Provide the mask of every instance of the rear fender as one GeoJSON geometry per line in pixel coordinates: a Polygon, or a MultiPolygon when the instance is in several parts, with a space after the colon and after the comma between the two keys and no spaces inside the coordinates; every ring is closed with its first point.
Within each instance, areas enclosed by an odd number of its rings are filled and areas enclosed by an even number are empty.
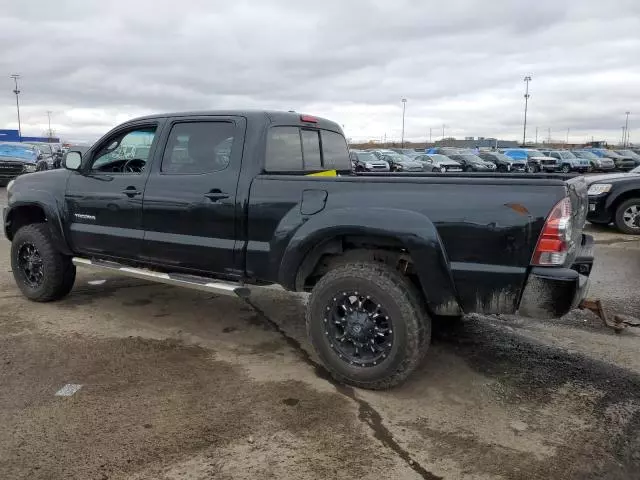
{"type": "Polygon", "coordinates": [[[444,315],[456,315],[461,313],[448,259],[435,226],[428,218],[416,212],[387,208],[346,208],[337,210],[332,210],[310,217],[292,236],[284,252],[279,271],[279,283],[289,289],[294,289],[297,272],[308,255],[314,255],[314,249],[333,239],[351,235],[389,238],[400,242],[411,256],[429,308],[432,313],[444,315]]]}

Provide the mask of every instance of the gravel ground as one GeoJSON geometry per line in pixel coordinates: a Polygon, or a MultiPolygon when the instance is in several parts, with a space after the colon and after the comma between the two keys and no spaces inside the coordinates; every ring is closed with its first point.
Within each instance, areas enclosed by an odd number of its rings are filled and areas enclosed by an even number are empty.
{"type": "MultiPolygon", "coordinates": [[[[478,479],[637,479],[640,465],[640,333],[631,329],[618,335],[603,327],[594,314],[577,311],[550,323],[515,317],[471,317],[455,328],[439,328],[423,366],[402,386],[387,392],[371,392],[335,385],[318,364],[306,340],[302,314],[306,297],[272,289],[257,289],[249,302],[80,270],[75,289],[65,300],[50,304],[34,304],[21,297],[13,283],[8,260],[9,242],[0,239],[0,426],[0,479],[313,479],[317,478],[478,479]],[[65,384],[83,385],[72,397],[54,395],[65,384]]],[[[640,241],[601,228],[594,230],[598,243],[591,295],[601,297],[611,312],[640,315],[640,241]]]]}

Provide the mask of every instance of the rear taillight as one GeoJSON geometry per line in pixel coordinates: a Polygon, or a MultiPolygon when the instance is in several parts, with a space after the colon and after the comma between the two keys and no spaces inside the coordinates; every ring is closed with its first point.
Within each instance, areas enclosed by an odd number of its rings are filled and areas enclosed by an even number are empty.
{"type": "Polygon", "coordinates": [[[572,222],[571,224],[572,210],[570,197],[566,197],[556,204],[547,218],[539,238],[532,260],[532,265],[545,266],[563,265],[566,260],[570,245],[572,233],[572,222]]]}

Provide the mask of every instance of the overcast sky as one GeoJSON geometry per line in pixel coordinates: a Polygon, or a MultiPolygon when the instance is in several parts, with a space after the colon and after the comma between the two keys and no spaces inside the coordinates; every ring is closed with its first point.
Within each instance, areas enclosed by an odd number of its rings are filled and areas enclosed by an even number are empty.
{"type": "Polygon", "coordinates": [[[640,142],[640,0],[459,0],[433,1],[413,0],[339,1],[148,0],[22,0],[3,4],[0,14],[0,128],[18,128],[11,73],[20,73],[22,126],[24,135],[40,135],[47,129],[47,110],[52,110],[52,126],[62,138],[94,140],[121,121],[151,112],[225,108],[265,108],[300,111],[328,117],[344,125],[346,135],[357,140],[376,138],[400,139],[402,122],[402,98],[406,98],[406,138],[423,141],[433,128],[433,140],[441,138],[444,123],[446,136],[495,136],[511,139],[522,139],[525,75],[531,75],[528,140],[533,140],[538,126],[540,138],[565,139],[568,127],[570,141],[577,142],[593,138],[620,142],[626,111],[630,111],[630,140],[640,142]]]}

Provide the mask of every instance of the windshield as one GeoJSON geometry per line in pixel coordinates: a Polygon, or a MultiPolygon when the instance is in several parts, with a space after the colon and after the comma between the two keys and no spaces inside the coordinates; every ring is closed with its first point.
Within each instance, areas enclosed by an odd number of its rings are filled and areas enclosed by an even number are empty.
{"type": "Polygon", "coordinates": [[[478,163],[483,163],[485,162],[481,158],[476,155],[472,154],[460,154],[458,156],[469,162],[478,163]]]}
{"type": "Polygon", "coordinates": [[[398,162],[409,162],[414,161],[409,157],[407,156],[402,154],[394,153],[392,154],[391,153],[384,155],[389,158],[393,161],[398,162]]]}
{"type": "Polygon", "coordinates": [[[568,151],[560,151],[559,154],[562,159],[576,159],[577,157],[572,153],[568,151]]]}
{"type": "Polygon", "coordinates": [[[545,157],[544,153],[541,152],[536,150],[526,150],[526,154],[528,158],[541,157],[545,157]]]}
{"type": "Polygon", "coordinates": [[[493,153],[487,154],[494,158],[494,159],[504,161],[511,162],[515,159],[513,159],[506,155],[501,153],[497,153],[491,152],[493,153]]]}
{"type": "Polygon", "coordinates": [[[428,156],[433,160],[434,163],[442,163],[451,162],[451,159],[444,155],[438,154],[433,154],[428,156]]]}
{"type": "Polygon", "coordinates": [[[362,162],[375,162],[379,161],[377,157],[372,153],[357,153],[356,155],[358,160],[362,162]]]}
{"type": "Polygon", "coordinates": [[[572,152],[579,158],[583,158],[587,159],[596,160],[600,158],[595,154],[591,152],[581,151],[579,152],[572,152]]]}
{"type": "Polygon", "coordinates": [[[640,158],[640,155],[630,150],[620,150],[616,152],[621,155],[630,157],[635,159],[640,158]]]}

